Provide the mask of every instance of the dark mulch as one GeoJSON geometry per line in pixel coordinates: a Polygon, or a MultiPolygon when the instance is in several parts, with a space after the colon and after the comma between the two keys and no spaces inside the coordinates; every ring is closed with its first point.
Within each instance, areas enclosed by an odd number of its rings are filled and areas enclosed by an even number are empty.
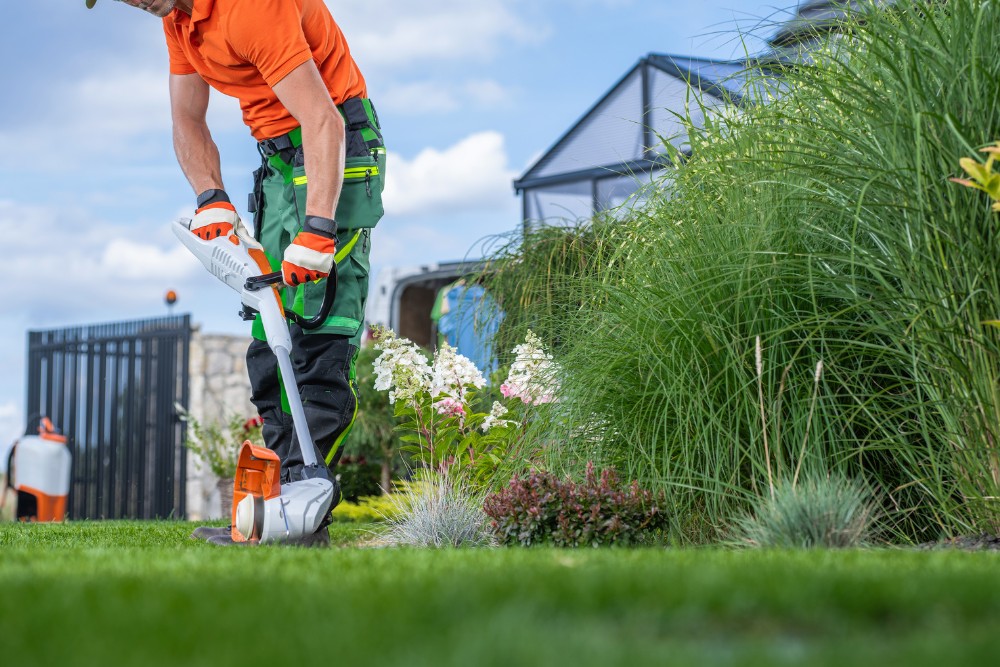
{"type": "Polygon", "coordinates": [[[984,534],[972,536],[961,536],[947,539],[936,542],[931,542],[922,544],[918,547],[926,550],[935,549],[954,549],[970,551],[1000,551],[1000,536],[984,534]]]}

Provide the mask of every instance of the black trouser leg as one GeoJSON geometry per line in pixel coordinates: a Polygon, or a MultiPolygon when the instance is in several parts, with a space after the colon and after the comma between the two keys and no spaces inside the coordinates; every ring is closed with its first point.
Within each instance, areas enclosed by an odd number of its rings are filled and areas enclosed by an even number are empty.
{"type": "MultiPolygon", "coordinates": [[[[292,362],[297,377],[288,383],[288,390],[294,390],[296,383],[316,450],[317,458],[332,471],[340,457],[338,439],[353,422],[356,406],[356,397],[351,384],[351,365],[356,349],[346,336],[326,334],[305,334],[298,325],[290,324],[293,347],[292,362]]],[[[252,387],[251,399],[264,421],[263,434],[267,446],[278,454],[282,463],[281,482],[299,480],[303,462],[291,415],[282,408],[281,386],[275,357],[265,342],[254,339],[247,352],[247,365],[252,387]]]]}

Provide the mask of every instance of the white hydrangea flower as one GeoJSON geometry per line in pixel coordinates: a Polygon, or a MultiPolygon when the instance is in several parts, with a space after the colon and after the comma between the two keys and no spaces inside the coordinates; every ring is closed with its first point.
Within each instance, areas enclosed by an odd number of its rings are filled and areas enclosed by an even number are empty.
{"type": "Polygon", "coordinates": [[[381,391],[388,390],[390,403],[394,404],[396,400],[411,401],[418,393],[429,390],[430,385],[431,371],[426,359],[415,344],[407,339],[398,337],[387,329],[374,347],[383,353],[374,361],[374,370],[376,375],[375,389],[381,391]]]}
{"type": "Polygon", "coordinates": [[[457,352],[455,348],[444,342],[437,352],[432,366],[431,395],[435,397],[444,395],[456,398],[460,400],[464,398],[466,387],[470,386],[480,389],[484,387],[486,382],[482,374],[472,361],[457,352]]]}
{"type": "Polygon", "coordinates": [[[552,356],[544,351],[541,340],[529,329],[524,343],[515,347],[512,351],[515,357],[506,380],[500,387],[502,396],[519,398],[524,404],[535,405],[554,402],[558,391],[558,380],[557,376],[559,369],[552,356]]]}
{"type": "Polygon", "coordinates": [[[505,427],[515,423],[514,421],[500,419],[508,413],[507,408],[498,401],[494,401],[490,414],[484,420],[480,427],[484,434],[494,427],[505,427]]]}

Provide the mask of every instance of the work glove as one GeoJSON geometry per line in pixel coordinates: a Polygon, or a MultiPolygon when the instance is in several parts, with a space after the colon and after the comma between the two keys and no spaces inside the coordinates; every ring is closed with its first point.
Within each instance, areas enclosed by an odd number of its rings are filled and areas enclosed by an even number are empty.
{"type": "Polygon", "coordinates": [[[307,215],[303,223],[303,228],[285,250],[282,263],[283,280],[287,285],[295,287],[306,282],[314,281],[327,277],[334,268],[336,244],[335,237],[337,226],[335,220],[318,216],[307,215]]]}
{"type": "Polygon", "coordinates": [[[250,248],[262,250],[262,247],[243,224],[239,216],[230,201],[227,194],[222,190],[215,189],[204,192],[198,198],[198,206],[194,218],[191,222],[190,229],[195,235],[204,240],[209,240],[234,233],[250,248]]]}

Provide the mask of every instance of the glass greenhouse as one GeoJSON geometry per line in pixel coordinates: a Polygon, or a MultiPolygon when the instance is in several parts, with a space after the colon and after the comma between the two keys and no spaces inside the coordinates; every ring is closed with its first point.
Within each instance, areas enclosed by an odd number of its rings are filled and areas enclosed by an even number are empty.
{"type": "Polygon", "coordinates": [[[687,137],[682,119],[689,117],[698,126],[707,114],[728,109],[737,113],[740,108],[766,98],[760,88],[766,80],[774,81],[767,92],[780,93],[780,83],[774,65],[808,59],[809,52],[829,33],[837,30],[846,11],[868,3],[839,0],[813,0],[799,4],[792,19],[784,24],[768,42],[768,50],[753,59],[726,61],[653,53],[642,58],[513,184],[522,199],[522,217],[525,225],[586,219],[598,212],[619,207],[646,184],[663,181],[664,171],[672,167],[667,143],[687,154],[687,137]]]}

